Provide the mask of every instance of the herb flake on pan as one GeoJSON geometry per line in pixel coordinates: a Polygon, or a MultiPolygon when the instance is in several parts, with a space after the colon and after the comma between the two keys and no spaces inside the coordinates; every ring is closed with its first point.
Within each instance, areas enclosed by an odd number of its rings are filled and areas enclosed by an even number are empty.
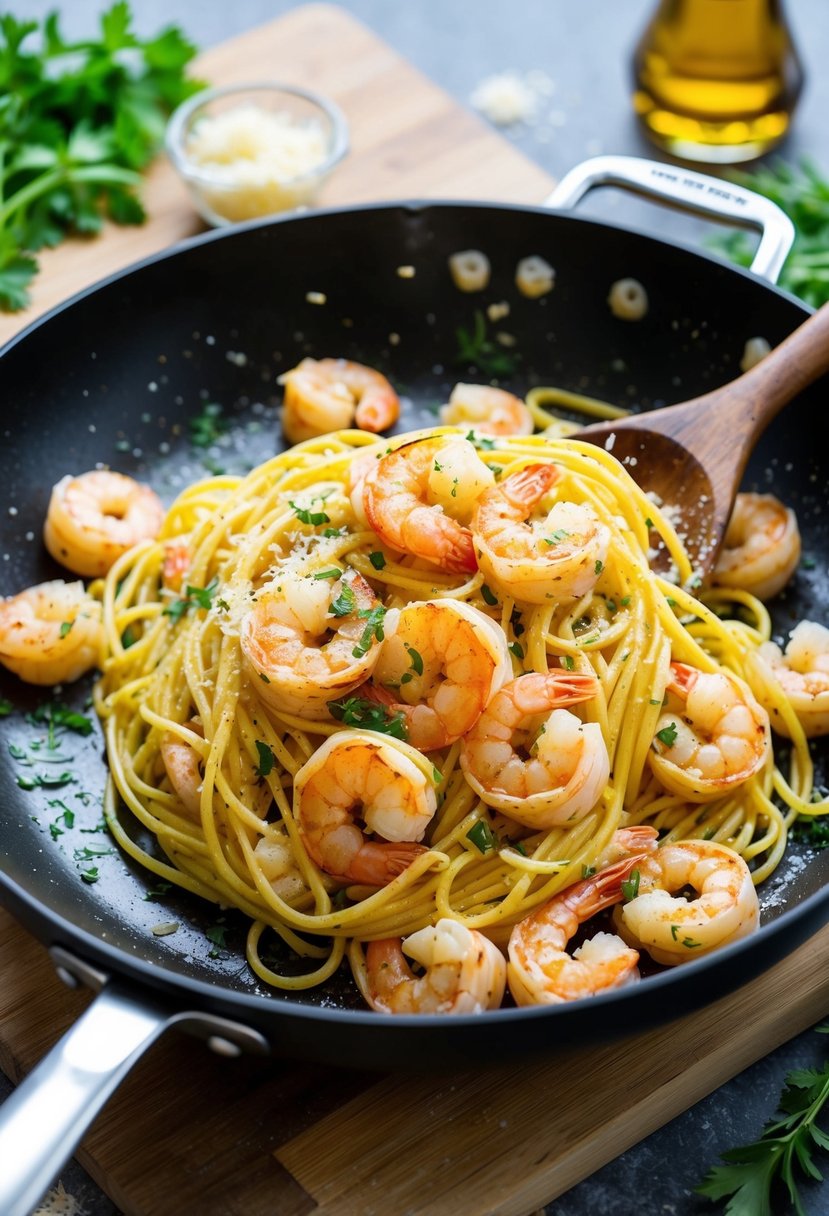
{"type": "Polygon", "coordinates": [[[456,329],[457,350],[454,359],[455,364],[464,366],[473,365],[485,375],[495,377],[511,376],[515,371],[518,356],[507,353],[488,338],[486,321],[482,311],[476,310],[473,317],[473,323],[470,329],[460,326],[456,329]]]}
{"type": "Polygon", "coordinates": [[[56,728],[61,728],[73,731],[84,736],[91,734],[93,730],[93,721],[85,715],[71,709],[63,703],[52,701],[44,703],[26,715],[26,721],[33,725],[46,725],[52,732],[56,728]]]}
{"type": "Polygon", "coordinates": [[[189,419],[188,424],[191,444],[195,447],[202,448],[208,447],[215,443],[228,428],[228,422],[223,416],[223,408],[220,403],[210,402],[205,404],[200,413],[189,419]]]}
{"type": "Polygon", "coordinates": [[[354,696],[327,702],[328,708],[334,718],[349,727],[372,730],[387,734],[401,741],[407,741],[408,735],[404,716],[401,711],[393,712],[383,704],[367,699],[354,696]]]}
{"type": "Polygon", "coordinates": [[[5,697],[0,697],[0,718],[8,716],[14,711],[13,703],[5,697]]]}

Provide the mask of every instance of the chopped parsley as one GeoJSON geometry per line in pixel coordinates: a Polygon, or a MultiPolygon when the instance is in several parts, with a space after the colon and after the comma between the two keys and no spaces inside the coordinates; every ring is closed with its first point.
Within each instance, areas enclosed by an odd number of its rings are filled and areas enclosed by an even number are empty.
{"type": "Polygon", "coordinates": [[[60,626],[59,631],[59,638],[64,639],[71,631],[74,625],[74,619],[69,621],[63,621],[60,626]]]}
{"type": "Polygon", "coordinates": [[[177,600],[173,601],[162,609],[162,614],[170,617],[174,622],[178,622],[190,608],[200,608],[208,611],[212,604],[213,598],[219,586],[218,577],[214,577],[206,587],[198,587],[188,584],[185,590],[185,595],[177,600]]]}
{"type": "Polygon", "coordinates": [[[314,526],[330,523],[330,517],[324,512],[313,512],[304,508],[298,507],[294,501],[289,500],[289,505],[293,510],[300,522],[314,526]]]}
{"type": "Polygon", "coordinates": [[[320,571],[313,575],[313,580],[324,580],[337,579],[342,576],[343,572],[340,568],[336,567],[320,571]]]}
{"type": "Polygon", "coordinates": [[[401,711],[394,712],[379,702],[354,696],[327,702],[328,708],[334,718],[345,725],[358,729],[367,729],[384,733],[405,742],[408,736],[404,715],[401,711]]]}
{"type": "Polygon", "coordinates": [[[621,885],[621,889],[624,901],[628,902],[634,899],[638,896],[640,883],[640,871],[634,868],[628,880],[622,881],[621,885]]]}
{"type": "Polygon", "coordinates": [[[494,439],[484,435],[480,435],[473,430],[470,430],[465,437],[477,450],[490,451],[496,449],[496,443],[494,439]]]}
{"type": "Polygon", "coordinates": [[[486,337],[486,321],[482,311],[475,310],[472,329],[461,327],[456,328],[456,335],[458,346],[454,362],[463,365],[473,365],[485,375],[494,377],[509,376],[515,372],[516,357],[505,352],[486,337]]]}
{"type": "Polygon", "coordinates": [[[569,655],[563,655],[561,658],[561,663],[563,668],[569,671],[574,671],[575,665],[573,657],[569,655]]]}
{"type": "Polygon", "coordinates": [[[97,866],[94,866],[84,871],[80,871],[80,876],[83,881],[88,884],[92,884],[98,881],[100,876],[97,866]]]}
{"type": "Polygon", "coordinates": [[[342,617],[347,616],[353,613],[356,607],[357,601],[354,590],[348,584],[344,583],[338,596],[332,600],[330,607],[331,614],[336,617],[342,617]]]}
{"type": "Polygon", "coordinates": [[[378,550],[368,554],[369,560],[374,569],[380,571],[386,566],[386,560],[384,554],[378,550]]]}
{"type": "Polygon", "coordinates": [[[215,443],[227,429],[228,423],[226,419],[222,417],[223,411],[221,404],[213,402],[205,404],[200,414],[189,419],[190,441],[194,447],[205,448],[215,443]]]}
{"type": "Polygon", "coordinates": [[[47,702],[26,715],[26,721],[33,725],[46,724],[50,731],[50,746],[54,746],[53,732],[55,728],[62,728],[70,730],[85,736],[89,735],[93,729],[93,723],[90,718],[71,709],[63,703],[55,702],[47,702]]]}
{"type": "Polygon", "coordinates": [[[601,560],[597,559],[594,566],[594,573],[597,575],[601,574],[604,568],[603,562],[601,560]]]}
{"type": "Polygon", "coordinates": [[[516,642],[511,643],[508,647],[509,651],[519,660],[523,660],[524,656],[524,650],[520,643],[516,642]]]}
{"type": "Polygon", "coordinates": [[[668,748],[672,748],[676,741],[678,733],[676,723],[672,722],[666,727],[660,730],[656,734],[656,738],[668,748]]]}
{"type": "Polygon", "coordinates": [[[556,529],[550,536],[543,538],[548,545],[553,546],[560,543],[571,535],[569,532],[563,529],[556,529]]]}
{"type": "Polygon", "coordinates": [[[267,777],[273,769],[275,758],[273,753],[269,745],[263,741],[257,740],[256,746],[259,757],[258,767],[256,771],[261,778],[267,777]]]}
{"type": "Polygon", "coordinates": [[[466,834],[466,838],[483,854],[495,851],[498,846],[498,841],[488,823],[483,820],[478,820],[466,834]]]}
{"type": "Polygon", "coordinates": [[[490,606],[497,606],[499,601],[488,585],[484,583],[481,586],[481,595],[485,602],[490,606]]]}
{"type": "Polygon", "coordinates": [[[5,717],[10,715],[13,711],[14,707],[11,701],[4,697],[0,697],[0,717],[5,717]]]}
{"type": "Polygon", "coordinates": [[[401,685],[410,682],[414,677],[414,675],[422,676],[424,671],[424,665],[422,657],[418,651],[413,647],[406,645],[406,649],[409,656],[412,671],[405,673],[401,679],[401,685]]]}
{"type": "Polygon", "coordinates": [[[223,923],[216,923],[206,930],[205,935],[212,944],[213,948],[209,952],[209,958],[219,958],[222,950],[227,950],[226,934],[227,930],[223,923]]]}
{"type": "Polygon", "coordinates": [[[582,864],[582,878],[585,879],[593,876],[596,872],[596,866],[592,865],[582,864]]]}
{"type": "Polygon", "coordinates": [[[384,638],[383,621],[387,610],[381,605],[377,605],[371,609],[358,612],[358,617],[366,619],[366,625],[359,641],[352,651],[353,658],[361,658],[368,652],[374,639],[381,642],[384,638]]]}
{"type": "Polygon", "coordinates": [[[148,888],[143,897],[145,901],[153,901],[162,897],[168,893],[172,888],[172,884],[162,880],[157,883],[154,887],[148,888]]]}

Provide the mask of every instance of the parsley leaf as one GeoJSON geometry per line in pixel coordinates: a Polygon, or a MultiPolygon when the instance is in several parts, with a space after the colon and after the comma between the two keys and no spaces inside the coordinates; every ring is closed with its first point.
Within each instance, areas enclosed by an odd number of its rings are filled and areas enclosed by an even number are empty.
{"type": "MultiPolygon", "coordinates": [[[[729,1197],[726,1211],[732,1216],[761,1216],[771,1214],[772,1186],[778,1178],[785,1184],[793,1207],[799,1213],[803,1212],[795,1171],[797,1165],[807,1178],[820,1181],[821,1175],[813,1159],[814,1149],[829,1150],[829,1137],[816,1122],[829,1097],[829,1065],[821,1069],[796,1069],[787,1074],[777,1113],[783,1117],[768,1122],[757,1141],[728,1150],[720,1155],[724,1164],[713,1167],[696,1190],[714,1201],[729,1197]]],[[[823,1033],[829,1032],[829,1025],[816,1028],[823,1033]]]]}
{"type": "Polygon", "coordinates": [[[393,712],[383,704],[367,699],[353,696],[327,702],[328,708],[334,718],[345,725],[359,729],[368,729],[384,733],[405,742],[408,736],[404,715],[401,711],[393,712]]]}
{"type": "Polygon", "coordinates": [[[484,820],[478,820],[466,834],[466,837],[483,855],[498,849],[498,841],[488,823],[484,820]]]}
{"type": "Polygon", "coordinates": [[[459,365],[473,365],[486,376],[498,377],[513,375],[518,356],[510,355],[486,337],[487,328],[484,313],[476,309],[471,330],[460,326],[455,330],[458,347],[454,360],[459,365]]]}
{"type": "Polygon", "coordinates": [[[672,722],[666,727],[660,730],[656,734],[656,738],[668,748],[672,748],[676,741],[678,732],[676,723],[672,722]]]}
{"type": "Polygon", "coordinates": [[[359,641],[352,651],[353,657],[358,658],[363,657],[370,649],[373,639],[380,641],[384,640],[383,619],[387,610],[381,605],[377,605],[369,610],[361,610],[357,616],[366,619],[366,625],[359,641]]]}
{"type": "Polygon", "coordinates": [[[13,703],[5,697],[0,697],[0,717],[5,717],[10,715],[14,709],[13,703]]]}
{"type": "Polygon", "coordinates": [[[275,761],[275,757],[269,745],[263,741],[257,740],[256,746],[259,756],[259,763],[256,771],[260,777],[265,778],[272,772],[275,761]]]}
{"type": "Polygon", "coordinates": [[[333,599],[330,605],[330,611],[333,616],[338,617],[342,617],[347,616],[354,612],[357,602],[355,593],[352,587],[343,582],[339,595],[333,599]]]}
{"type": "Polygon", "coordinates": [[[132,15],[126,0],[119,0],[101,15],[99,36],[69,44],[62,36],[56,12],[46,17],[41,28],[37,21],[20,22],[7,13],[0,18],[0,247],[0,308],[13,311],[26,307],[37,264],[32,254],[44,247],[53,247],[69,234],[99,232],[104,212],[118,223],[140,223],[145,213],[134,192],[143,170],[162,145],[167,114],[201,85],[185,78],[184,70],[196,50],[174,26],[145,42],[131,31],[132,15]]]}
{"type": "Polygon", "coordinates": [[[313,512],[307,509],[297,506],[294,501],[289,500],[289,505],[296,515],[300,522],[314,526],[330,522],[330,517],[324,512],[313,512]]]}

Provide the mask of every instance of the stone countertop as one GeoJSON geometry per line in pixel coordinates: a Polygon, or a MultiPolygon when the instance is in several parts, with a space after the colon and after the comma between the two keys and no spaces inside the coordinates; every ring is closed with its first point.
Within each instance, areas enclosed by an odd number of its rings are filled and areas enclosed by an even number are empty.
{"type": "MultiPolygon", "coordinates": [[[[630,53],[655,0],[591,0],[575,4],[559,0],[455,0],[412,0],[407,4],[384,0],[339,1],[465,105],[477,83],[502,71],[541,71],[550,90],[536,123],[503,129],[503,134],[557,178],[584,158],[604,152],[661,157],[638,131],[629,103],[630,53]]],[[[824,1064],[827,1039],[809,1030],[769,1055],[549,1205],[547,1216],[698,1216],[723,1209],[692,1192],[722,1150],[755,1139],[774,1112],[787,1070],[824,1064]]],[[[780,153],[793,162],[807,155],[829,170],[829,75],[823,69],[829,45],[829,9],[824,0],[789,0],[787,10],[805,67],[806,83],[792,133],[780,153]]],[[[175,20],[204,48],[280,15],[293,5],[286,0],[235,0],[231,5],[211,0],[131,0],[138,29],[147,33],[175,20]]],[[[73,1162],[61,1177],[85,1216],[115,1216],[118,1210],[73,1162]]],[[[611,191],[591,196],[583,205],[584,212],[620,223],[636,223],[637,210],[648,205],[611,191]]],[[[63,6],[65,32],[82,37],[106,4],[92,0],[75,0],[63,6]]],[[[801,1187],[807,1216],[819,1216],[829,1210],[829,1182],[801,1187]]],[[[698,238],[700,224],[662,212],[661,230],[682,240],[698,238]]],[[[17,16],[41,18],[55,6],[54,0],[17,0],[8,6],[17,16]]],[[[0,1073],[0,1100],[10,1088],[0,1073]]]]}

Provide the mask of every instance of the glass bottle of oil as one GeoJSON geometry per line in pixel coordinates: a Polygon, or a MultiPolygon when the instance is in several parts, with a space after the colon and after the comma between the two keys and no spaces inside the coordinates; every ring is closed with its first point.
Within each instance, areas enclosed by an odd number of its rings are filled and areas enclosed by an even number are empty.
{"type": "Polygon", "coordinates": [[[680,158],[718,163],[732,163],[758,157],[780,141],[788,129],[803,81],[803,73],[780,0],[661,0],[640,41],[634,56],[635,89],[634,108],[650,139],[680,158]]]}

